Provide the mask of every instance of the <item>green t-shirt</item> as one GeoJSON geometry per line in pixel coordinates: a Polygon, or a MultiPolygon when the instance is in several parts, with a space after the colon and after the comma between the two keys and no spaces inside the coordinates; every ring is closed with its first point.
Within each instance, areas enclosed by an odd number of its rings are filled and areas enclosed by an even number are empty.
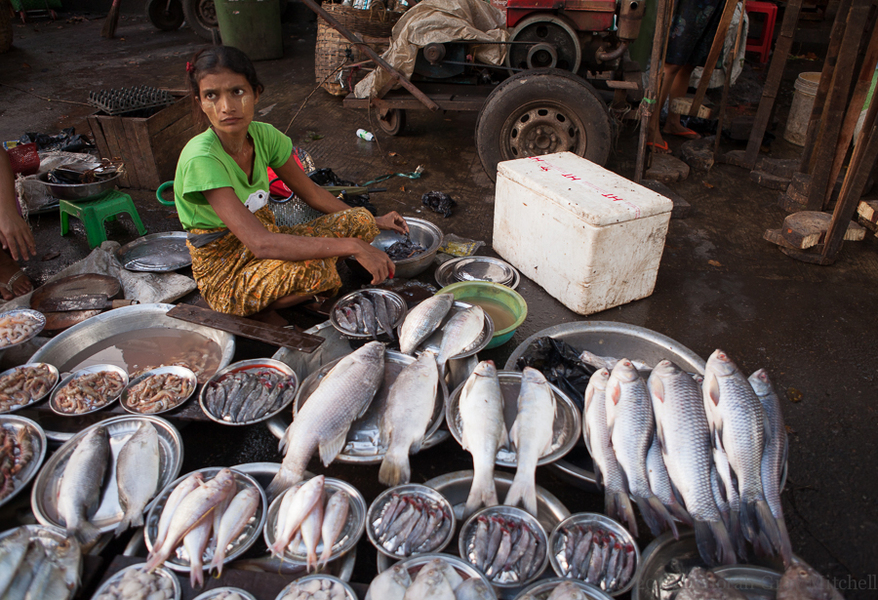
{"type": "Polygon", "coordinates": [[[254,143],[255,153],[251,182],[230,155],[226,153],[216,133],[211,128],[192,138],[182,150],[177,166],[174,183],[174,195],[179,218],[184,229],[214,229],[226,226],[211,207],[204,196],[203,191],[231,186],[240,200],[245,204],[251,199],[263,204],[268,200],[269,186],[267,167],[277,168],[286,163],[292,152],[293,145],[290,139],[270,124],[252,121],[247,130],[254,143]]]}

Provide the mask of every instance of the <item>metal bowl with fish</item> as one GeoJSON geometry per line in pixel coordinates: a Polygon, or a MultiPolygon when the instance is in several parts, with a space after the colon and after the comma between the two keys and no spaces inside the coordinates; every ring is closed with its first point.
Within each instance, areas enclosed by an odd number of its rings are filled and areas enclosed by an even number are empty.
{"type": "Polygon", "coordinates": [[[640,552],[635,540],[628,530],[610,517],[597,513],[575,513],[553,529],[549,539],[549,557],[552,568],[558,576],[585,582],[595,586],[613,596],[625,594],[634,586],[636,569],[640,562],[640,552]],[[603,564],[609,567],[601,569],[599,564],[593,551],[598,548],[609,548],[601,551],[605,556],[603,564]],[[616,567],[610,572],[609,565],[616,567]]]}
{"type": "Polygon", "coordinates": [[[540,580],[526,588],[517,595],[514,600],[560,600],[609,600],[610,596],[591,585],[580,581],[563,578],[551,578],[540,580]],[[570,587],[558,589],[563,584],[570,587]]]}
{"type": "Polygon", "coordinates": [[[135,587],[142,596],[157,600],[179,600],[182,596],[182,588],[175,574],[164,567],[160,567],[150,574],[146,573],[144,568],[147,563],[141,563],[128,566],[116,572],[99,587],[91,598],[95,600],[116,600],[127,596],[120,590],[129,590],[135,587]]]}
{"type": "Polygon", "coordinates": [[[284,363],[271,358],[238,361],[219,371],[203,386],[199,395],[199,403],[204,413],[212,420],[223,425],[238,426],[250,425],[262,422],[284,411],[293,401],[299,389],[298,377],[294,371],[284,363]]]}
{"type": "Polygon", "coordinates": [[[519,588],[527,585],[539,578],[548,565],[548,535],[538,520],[523,509],[509,506],[490,506],[477,511],[464,522],[458,538],[459,555],[485,575],[491,584],[499,588],[519,588]],[[499,547],[492,553],[488,543],[492,533],[499,526],[502,537],[499,547]]]}
{"type": "Polygon", "coordinates": [[[0,414],[11,413],[39,402],[46,398],[54,388],[60,378],[58,370],[55,366],[47,363],[31,363],[11,368],[0,374],[0,414]]]}
{"type": "MultiPolygon", "coordinates": [[[[552,426],[553,434],[550,450],[539,458],[537,465],[551,464],[569,452],[578,441],[581,433],[581,415],[573,401],[557,387],[549,384],[555,400],[555,413],[552,426]]],[[[507,431],[511,430],[518,413],[518,398],[521,387],[522,372],[514,371],[497,371],[504,407],[504,415],[507,431]]],[[[462,425],[460,411],[460,398],[465,382],[451,393],[446,410],[446,419],[450,432],[457,441],[462,444],[462,425]]],[[[497,453],[495,464],[506,467],[515,468],[517,464],[517,455],[513,448],[501,448],[497,453]]]]}
{"type": "Polygon", "coordinates": [[[0,416],[0,462],[7,466],[0,473],[0,508],[14,498],[37,474],[45,458],[47,450],[47,440],[43,429],[35,422],[30,419],[13,415],[0,416]]]}
{"type": "Polygon", "coordinates": [[[285,586],[274,600],[357,600],[357,595],[347,583],[336,577],[323,574],[312,574],[298,579],[285,586]]]}
{"type": "MultiPolygon", "coordinates": [[[[437,226],[427,220],[411,217],[403,217],[410,230],[408,236],[389,230],[382,230],[370,244],[386,253],[396,243],[405,243],[409,241],[425,249],[408,257],[391,258],[395,266],[394,277],[408,279],[415,277],[430,267],[443,240],[443,233],[437,226]]],[[[349,265],[357,265],[351,270],[365,271],[356,261],[348,260],[349,265]]]]}
{"type": "Polygon", "coordinates": [[[223,587],[215,588],[202,593],[195,597],[193,600],[258,600],[254,595],[247,591],[236,587],[225,586],[223,587]]]}
{"type": "MultiPolygon", "coordinates": [[[[254,489],[260,498],[254,514],[248,519],[240,532],[227,544],[222,564],[224,565],[234,560],[249,549],[257,540],[265,523],[268,503],[264,490],[252,476],[230,469],[235,483],[236,494],[248,489],[254,489]]],[[[207,467],[185,474],[165,486],[153,502],[144,523],[144,539],[149,552],[153,551],[159,531],[159,522],[169,498],[178,485],[193,475],[200,475],[205,483],[217,476],[224,469],[220,467],[207,467]]],[[[163,564],[176,572],[188,572],[192,570],[191,559],[181,541],[163,564]]],[[[201,560],[203,569],[208,570],[216,552],[216,531],[212,531],[201,560]]]]}
{"type": "MultiPolygon", "coordinates": [[[[324,555],[325,547],[322,538],[317,544],[316,551],[322,562],[330,563],[344,556],[356,546],[363,534],[365,528],[367,508],[362,494],[352,485],[339,479],[324,478],[323,505],[328,507],[334,495],[343,492],[347,495],[348,505],[344,523],[331,547],[331,552],[324,555]]],[[[277,541],[280,510],[287,495],[294,494],[305,484],[307,480],[296,484],[273,500],[268,510],[268,514],[263,529],[263,538],[270,549],[277,541]]],[[[284,548],[283,561],[303,566],[308,563],[308,554],[303,542],[295,546],[289,544],[284,548]]]]}
{"type": "Polygon", "coordinates": [[[46,325],[46,317],[41,312],[27,308],[15,308],[0,314],[0,350],[4,350],[24,343],[39,334],[46,325]]]}
{"type": "Polygon", "coordinates": [[[405,318],[407,307],[405,300],[397,293],[387,290],[375,288],[354,291],[337,300],[330,312],[330,324],[345,336],[355,339],[376,339],[389,340],[394,330],[400,326],[405,318]],[[370,330],[374,326],[374,335],[370,330]]]}
{"type": "MultiPolygon", "coordinates": [[[[43,574],[48,580],[49,587],[43,594],[35,593],[36,597],[50,597],[54,600],[67,600],[75,596],[81,582],[82,560],[81,546],[75,537],[60,528],[41,525],[25,525],[0,532],[0,551],[3,557],[3,567],[4,581],[11,588],[15,587],[20,575],[24,583],[33,582],[34,573],[32,571],[40,563],[53,566],[52,571],[43,574]],[[20,557],[16,565],[15,556],[20,557]],[[44,557],[49,559],[43,562],[44,557]]],[[[10,588],[4,592],[4,598],[16,597],[10,588]]],[[[21,598],[26,590],[20,590],[21,598]]]]}
{"type": "Polygon", "coordinates": [[[432,488],[418,484],[405,484],[390,488],[381,493],[370,505],[366,519],[366,530],[369,540],[379,552],[395,560],[403,559],[416,554],[441,552],[453,539],[456,527],[456,521],[452,505],[443,495],[432,488]],[[397,531],[407,518],[416,512],[421,514],[413,527],[408,528],[408,534],[400,537],[401,531],[397,531]]]}
{"type": "MultiPolygon", "coordinates": [[[[476,305],[462,301],[454,301],[451,308],[442,320],[436,330],[417,346],[414,352],[416,354],[428,349],[433,351],[438,355],[441,348],[443,335],[443,328],[453,317],[476,305]]],[[[494,335],[495,329],[494,322],[489,314],[484,312],[484,325],[481,333],[477,339],[456,355],[449,357],[449,360],[465,358],[476,354],[487,347],[494,335]]],[[[402,324],[397,330],[398,336],[402,329],[402,324]]]]}
{"type": "Polygon", "coordinates": [[[132,379],[123,392],[121,398],[121,405],[126,411],[137,414],[160,414],[174,409],[182,405],[194,394],[197,384],[197,379],[195,373],[186,367],[178,366],[166,366],[150,370],[132,379]]]}
{"type": "Polygon", "coordinates": [[[127,370],[111,364],[98,364],[81,369],[65,377],[52,392],[49,403],[50,408],[57,414],[64,416],[79,416],[98,411],[110,405],[119,399],[129,381],[127,370]]]}

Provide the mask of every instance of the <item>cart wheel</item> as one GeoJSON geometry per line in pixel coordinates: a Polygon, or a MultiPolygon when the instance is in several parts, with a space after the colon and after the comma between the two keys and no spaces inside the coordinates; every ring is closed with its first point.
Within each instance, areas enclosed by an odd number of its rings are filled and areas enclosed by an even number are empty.
{"type": "Polygon", "coordinates": [[[501,83],[490,95],[478,115],[476,127],[476,146],[483,168],[492,179],[496,179],[497,165],[502,161],[566,151],[572,152],[602,166],[606,163],[611,146],[611,118],[605,105],[591,85],[580,77],[559,69],[536,69],[519,73],[501,83]]]}
{"type": "Polygon", "coordinates": [[[214,0],[182,0],[182,6],[186,22],[198,36],[205,40],[213,42],[215,34],[218,36],[219,32],[214,0]]]}
{"type": "Polygon", "coordinates": [[[146,7],[147,17],[154,26],[160,30],[165,31],[174,31],[180,28],[185,18],[183,7],[181,0],[148,0],[146,7]]]}
{"type": "Polygon", "coordinates": [[[383,132],[393,136],[399,135],[405,128],[406,124],[406,112],[402,109],[389,109],[384,118],[379,118],[379,126],[383,132]]]}

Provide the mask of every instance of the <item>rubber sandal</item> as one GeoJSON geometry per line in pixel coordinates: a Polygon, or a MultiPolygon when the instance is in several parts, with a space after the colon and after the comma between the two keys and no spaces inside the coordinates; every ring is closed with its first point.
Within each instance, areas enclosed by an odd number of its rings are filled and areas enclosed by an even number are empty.
{"type": "Polygon", "coordinates": [[[685,131],[679,132],[669,132],[662,129],[662,135],[670,135],[687,138],[688,139],[698,139],[702,136],[690,128],[685,128],[685,131]]]}
{"type": "Polygon", "coordinates": [[[22,277],[26,276],[25,272],[20,269],[10,277],[10,279],[5,283],[0,283],[0,287],[8,292],[8,293],[13,294],[13,297],[18,297],[13,290],[13,287],[16,281],[22,277]]]}
{"type": "Polygon", "coordinates": [[[662,143],[648,142],[645,144],[649,147],[653,147],[653,148],[664,152],[659,152],[668,154],[671,152],[668,145],[667,141],[663,141],[662,143]]]}

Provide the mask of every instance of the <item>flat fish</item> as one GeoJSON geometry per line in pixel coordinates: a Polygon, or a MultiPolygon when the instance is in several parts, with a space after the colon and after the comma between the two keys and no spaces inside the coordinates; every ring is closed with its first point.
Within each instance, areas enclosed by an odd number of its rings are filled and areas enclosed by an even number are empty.
{"type": "Polygon", "coordinates": [[[397,563],[381,573],[373,579],[368,589],[364,600],[403,600],[407,589],[412,583],[411,578],[406,568],[397,563]]]}
{"type": "Polygon", "coordinates": [[[776,600],[843,600],[843,596],[833,585],[807,564],[798,560],[794,559],[792,564],[785,571],[778,585],[776,600]]]}
{"type": "Polygon", "coordinates": [[[404,600],[455,600],[454,591],[444,574],[443,571],[431,562],[424,566],[418,573],[415,579],[406,591],[404,596],[404,600]]]}

